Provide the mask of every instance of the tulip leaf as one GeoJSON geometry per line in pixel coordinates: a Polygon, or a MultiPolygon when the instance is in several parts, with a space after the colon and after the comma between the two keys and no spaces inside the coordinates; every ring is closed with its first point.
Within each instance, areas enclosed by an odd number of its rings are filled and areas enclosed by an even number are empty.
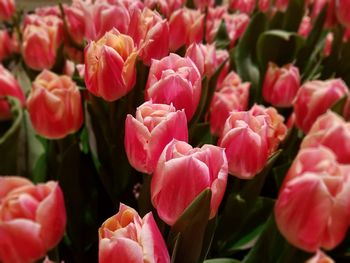
{"type": "Polygon", "coordinates": [[[304,14],[304,0],[289,0],[287,9],[285,14],[282,28],[287,31],[293,32],[297,32],[298,30],[304,14]]]}
{"type": "Polygon", "coordinates": [[[266,30],[267,24],[267,20],[266,16],[262,13],[256,13],[252,18],[237,46],[235,49],[235,63],[236,61],[237,72],[243,81],[251,82],[250,97],[250,105],[257,102],[257,91],[259,84],[260,75],[256,57],[256,50],[257,46],[256,44],[260,35],[266,30]]]}
{"type": "Polygon", "coordinates": [[[202,250],[199,262],[203,262],[206,258],[212,244],[212,243],[217,225],[218,223],[217,216],[210,220],[209,220],[208,224],[206,228],[203,241],[202,250]]]}
{"type": "Polygon", "coordinates": [[[200,193],[195,200],[188,206],[176,222],[171,228],[170,233],[168,239],[171,247],[174,247],[174,240],[176,240],[176,250],[177,251],[173,250],[172,258],[172,262],[177,263],[177,262],[186,263],[198,262],[201,254],[203,242],[210,212],[211,190],[207,189],[200,193]],[[176,239],[174,238],[180,234],[179,238],[176,239]]]}
{"type": "Polygon", "coordinates": [[[215,42],[217,50],[218,49],[226,49],[230,44],[230,39],[228,35],[226,25],[224,20],[221,21],[221,22],[215,38],[215,42]]]}
{"type": "Polygon", "coordinates": [[[348,99],[348,96],[346,95],[344,96],[337,101],[331,106],[331,110],[341,116],[343,116],[344,110],[344,108],[348,99]]]}
{"type": "Polygon", "coordinates": [[[23,116],[23,112],[21,106],[21,104],[19,100],[13,97],[6,97],[10,105],[12,113],[13,118],[9,125],[3,122],[0,122],[0,126],[4,124],[6,129],[4,133],[0,135],[0,154],[1,158],[0,163],[0,174],[6,174],[10,175],[17,174],[17,163],[18,145],[18,141],[20,133],[23,116]]]}
{"type": "Polygon", "coordinates": [[[342,44],[341,48],[340,59],[337,65],[336,77],[339,77],[343,79],[348,86],[349,88],[350,86],[350,73],[349,75],[350,69],[350,41],[346,41],[348,42],[342,44]]]}
{"type": "Polygon", "coordinates": [[[234,259],[226,258],[217,258],[213,259],[209,259],[204,261],[204,263],[240,263],[240,261],[234,259]]]}
{"type": "Polygon", "coordinates": [[[32,84],[30,79],[23,67],[21,63],[18,63],[14,68],[12,71],[13,74],[17,80],[20,86],[24,92],[26,94],[30,92],[32,84]]]}

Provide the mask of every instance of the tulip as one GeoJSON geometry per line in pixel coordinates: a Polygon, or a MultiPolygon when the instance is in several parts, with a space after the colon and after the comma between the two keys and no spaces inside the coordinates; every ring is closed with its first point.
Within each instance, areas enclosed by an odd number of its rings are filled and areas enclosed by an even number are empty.
{"type": "Polygon", "coordinates": [[[332,47],[334,38],[334,36],[332,32],[329,32],[326,37],[324,50],[323,51],[323,55],[326,57],[330,55],[332,51],[332,47]]]}
{"type": "Polygon", "coordinates": [[[126,119],[125,128],[125,148],[129,161],[134,168],[141,172],[151,174],[156,167],[158,159],[164,148],[164,147],[174,139],[185,141],[189,140],[188,139],[187,121],[184,111],[176,111],[175,107],[164,104],[153,104],[150,100],[137,108],[136,113],[136,119],[129,114],[126,119]]]}
{"type": "Polygon", "coordinates": [[[171,51],[176,51],[184,45],[189,46],[192,42],[200,43],[203,37],[204,23],[204,15],[198,10],[193,10],[186,8],[182,8],[173,13],[172,14],[169,20],[169,45],[171,51]]]}
{"type": "Polygon", "coordinates": [[[344,27],[349,28],[350,28],[350,18],[349,14],[350,10],[350,2],[346,0],[338,0],[336,1],[335,2],[335,10],[336,16],[338,20],[344,27]]]}
{"type": "Polygon", "coordinates": [[[265,13],[269,11],[270,7],[270,0],[258,0],[258,7],[261,12],[265,13]]]}
{"type": "Polygon", "coordinates": [[[288,6],[289,0],[276,0],[275,5],[276,9],[281,12],[285,12],[286,11],[288,6]]]}
{"type": "Polygon", "coordinates": [[[13,0],[0,0],[0,20],[10,20],[14,14],[15,12],[15,1],[13,0]]]}
{"type": "Polygon", "coordinates": [[[131,90],[135,83],[136,73],[135,64],[137,56],[132,38],[126,35],[120,34],[115,28],[105,34],[104,37],[96,42],[91,41],[85,49],[85,81],[87,88],[91,93],[108,101],[114,101],[124,96],[131,90]]]}
{"type": "Polygon", "coordinates": [[[154,59],[160,59],[168,55],[169,51],[169,27],[168,22],[164,19],[157,13],[147,8],[141,10],[137,9],[132,13],[130,25],[128,30],[128,34],[132,37],[138,49],[139,56],[143,61],[146,65],[150,65],[153,58],[154,59]]]}
{"type": "Polygon", "coordinates": [[[306,133],[309,131],[312,125],[318,117],[324,113],[337,101],[344,96],[348,96],[349,92],[347,87],[345,83],[340,79],[330,79],[332,80],[323,81],[317,80],[304,83],[300,88],[296,96],[294,103],[294,111],[296,119],[296,125],[306,133]]]}
{"type": "Polygon", "coordinates": [[[145,6],[146,6],[151,9],[159,9],[162,14],[166,17],[168,18],[175,12],[183,6],[186,2],[186,0],[145,0],[144,2],[145,6]]]}
{"type": "Polygon", "coordinates": [[[270,62],[267,69],[263,85],[263,94],[264,100],[270,103],[274,106],[279,107],[290,107],[295,97],[300,86],[300,76],[298,68],[290,64],[284,65],[283,67],[279,67],[275,64],[270,62]]]}
{"type": "Polygon", "coordinates": [[[16,40],[12,38],[7,30],[0,30],[0,62],[8,58],[12,53],[16,51],[17,45],[16,40]]]}
{"type": "Polygon", "coordinates": [[[27,18],[27,21],[34,20],[31,22],[27,22],[24,28],[23,37],[22,53],[25,63],[31,68],[37,70],[48,69],[52,68],[55,63],[56,59],[56,53],[62,41],[63,37],[63,23],[61,19],[56,16],[48,16],[43,18],[36,15],[32,15],[31,14],[32,18],[27,18]]]}
{"type": "Polygon", "coordinates": [[[72,6],[64,6],[64,12],[67,24],[67,29],[69,34],[73,41],[77,43],[82,43],[84,39],[85,35],[86,27],[85,19],[83,10],[77,6],[73,4],[72,6]]]}
{"type": "Polygon", "coordinates": [[[250,84],[246,82],[242,83],[241,79],[236,73],[232,71],[226,77],[222,82],[217,88],[217,90],[214,94],[210,107],[210,124],[211,132],[216,135],[220,136],[224,128],[226,120],[229,116],[231,111],[242,111],[246,110],[248,104],[250,84]]]}
{"type": "Polygon", "coordinates": [[[321,248],[329,250],[337,246],[344,238],[349,225],[350,213],[350,199],[348,194],[350,189],[349,171],[340,166],[336,161],[336,157],[329,149],[322,147],[316,147],[314,148],[307,148],[300,151],[289,170],[281,188],[275,207],[275,215],[277,226],[282,234],[292,245],[309,252],[315,252],[321,248]]]}
{"type": "MultiPolygon", "coordinates": [[[[227,60],[229,57],[227,50],[217,50],[214,44],[208,44],[206,45],[194,43],[189,46],[184,57],[188,57],[194,62],[202,76],[206,76],[210,79],[216,71],[226,59],[227,60]]],[[[222,70],[220,74],[222,80],[226,76],[228,69],[229,64],[226,64],[222,70]]]]}
{"type": "Polygon", "coordinates": [[[215,3],[215,1],[213,0],[194,0],[194,4],[198,9],[203,10],[208,7],[213,7],[215,3]]]}
{"type": "Polygon", "coordinates": [[[62,192],[57,182],[50,181],[46,183],[35,185],[26,179],[14,176],[12,177],[0,177],[0,231],[1,235],[0,244],[0,261],[4,263],[21,262],[32,262],[39,259],[45,255],[47,251],[55,247],[63,236],[66,223],[66,214],[62,192]]]}
{"type": "MultiPolygon", "coordinates": [[[[25,102],[25,98],[24,94],[17,81],[9,71],[7,70],[0,64],[0,97],[7,96],[11,96],[17,98],[20,102],[22,106],[23,106],[25,102]]],[[[0,98],[0,120],[6,120],[10,118],[11,118],[11,112],[10,107],[8,103],[4,98],[0,98]]]]}
{"type": "Polygon", "coordinates": [[[324,253],[320,250],[317,250],[314,256],[306,261],[305,263],[335,263],[335,261],[334,261],[324,253]]]}
{"type": "Polygon", "coordinates": [[[207,13],[206,19],[206,23],[205,38],[208,43],[213,43],[215,40],[216,35],[223,18],[227,11],[227,7],[225,5],[223,6],[209,7],[207,13]]]}
{"type": "Polygon", "coordinates": [[[27,100],[27,106],[32,124],[36,132],[43,137],[51,139],[57,139],[62,138],[69,134],[73,133],[79,130],[83,122],[83,113],[81,101],[81,96],[78,88],[69,76],[59,76],[52,72],[45,70],[40,74],[38,75],[32,85],[32,89],[27,100]]]}
{"type": "Polygon", "coordinates": [[[319,117],[315,122],[311,128],[309,132],[302,142],[301,147],[302,149],[305,148],[315,147],[321,145],[331,149],[336,156],[339,163],[350,164],[350,123],[346,123],[341,117],[331,111],[327,111],[327,112],[319,117]]]}
{"type": "Polygon", "coordinates": [[[308,16],[304,16],[302,20],[298,30],[298,34],[305,38],[307,38],[312,29],[312,25],[311,18],[308,16]]]}
{"type": "Polygon", "coordinates": [[[185,142],[179,141],[174,140],[167,145],[160,156],[157,167],[153,175],[151,183],[151,197],[152,203],[156,209],[160,218],[169,225],[173,225],[192,202],[203,191],[207,189],[211,189],[212,193],[210,205],[211,209],[209,219],[213,218],[216,214],[224,194],[227,182],[227,161],[225,155],[224,149],[211,145],[205,145],[201,148],[193,148],[185,142]]]}
{"type": "Polygon", "coordinates": [[[99,262],[102,263],[118,262],[129,263],[142,263],[147,262],[154,263],[158,262],[169,263],[170,259],[166,245],[151,212],[146,214],[142,219],[133,208],[120,203],[119,212],[105,221],[99,229],[99,262]]]}
{"type": "Polygon", "coordinates": [[[250,19],[248,15],[243,13],[241,14],[225,14],[224,17],[226,27],[227,31],[230,41],[230,47],[232,48],[240,37],[242,36],[249,23],[250,19]]]}
{"type": "Polygon", "coordinates": [[[176,109],[181,110],[184,108],[188,122],[192,118],[198,106],[201,94],[201,77],[199,71],[190,58],[183,58],[173,53],[166,57],[160,60],[154,60],[151,66],[145,92],[145,99],[148,100],[152,99],[153,103],[171,104],[172,102],[176,109]]]}
{"type": "Polygon", "coordinates": [[[265,165],[269,156],[268,139],[267,140],[268,125],[264,116],[263,115],[255,116],[249,111],[242,111],[240,112],[231,112],[229,117],[227,119],[221,136],[219,140],[219,146],[226,149],[225,150],[228,162],[228,169],[230,174],[242,179],[252,179],[265,165]]]}
{"type": "Polygon", "coordinates": [[[252,13],[255,7],[256,1],[254,0],[229,0],[229,7],[230,9],[235,11],[238,10],[242,13],[244,13],[248,14],[252,13]]]}

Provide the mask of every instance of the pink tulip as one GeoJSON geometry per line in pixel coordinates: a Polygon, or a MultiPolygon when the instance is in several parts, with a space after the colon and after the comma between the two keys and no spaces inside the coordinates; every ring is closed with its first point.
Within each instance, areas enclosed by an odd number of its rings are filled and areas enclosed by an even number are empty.
{"type": "Polygon", "coordinates": [[[299,153],[293,163],[282,185],[275,207],[275,216],[277,225],[280,231],[289,243],[303,250],[310,252],[315,252],[321,248],[330,250],[337,246],[343,239],[348,228],[350,216],[350,199],[348,194],[350,189],[349,166],[348,168],[340,166],[336,161],[335,155],[326,148],[321,147],[302,149],[299,153]]]}
{"type": "Polygon", "coordinates": [[[26,179],[18,177],[0,177],[0,232],[1,236],[0,243],[0,261],[4,263],[21,262],[32,262],[39,259],[45,255],[47,251],[55,247],[63,236],[66,224],[66,216],[63,195],[58,183],[52,181],[36,185],[36,186],[26,179]]]}
{"type": "Polygon", "coordinates": [[[327,9],[325,25],[326,28],[329,28],[333,26],[337,23],[337,20],[335,10],[335,0],[313,0],[313,4],[312,8],[311,17],[312,19],[316,19],[316,18],[320,13],[326,4],[327,4],[327,9]]]}
{"type": "Polygon", "coordinates": [[[258,7],[260,11],[265,13],[269,11],[270,9],[270,0],[258,0],[258,7]]]}
{"type": "Polygon", "coordinates": [[[346,0],[339,0],[335,1],[335,12],[338,20],[344,27],[349,28],[350,28],[350,18],[349,14],[350,10],[350,2],[346,0]]]}
{"type": "Polygon", "coordinates": [[[323,55],[326,57],[330,55],[332,51],[332,46],[334,38],[334,36],[332,32],[329,32],[326,37],[325,46],[323,51],[323,55]]]}
{"type": "Polygon", "coordinates": [[[104,37],[96,42],[91,41],[85,49],[85,81],[87,88],[91,93],[108,101],[114,101],[124,96],[131,90],[134,85],[136,77],[136,73],[135,64],[137,56],[132,38],[126,35],[120,34],[115,28],[105,34],[104,37]]]}
{"type": "Polygon", "coordinates": [[[194,4],[198,9],[203,10],[208,7],[213,7],[215,3],[215,1],[213,0],[194,0],[194,4]]]}
{"type": "Polygon", "coordinates": [[[208,43],[213,43],[215,40],[216,35],[219,28],[221,24],[222,20],[227,12],[227,6],[223,5],[224,6],[209,7],[208,10],[206,18],[206,25],[205,38],[208,43]]]}
{"type": "Polygon", "coordinates": [[[0,0],[0,20],[10,20],[14,14],[15,12],[15,1],[13,0],[0,0]]]}
{"type": "Polygon", "coordinates": [[[129,263],[133,263],[156,262],[169,263],[170,259],[166,245],[154,219],[152,213],[148,213],[142,219],[133,208],[120,203],[119,212],[105,221],[99,229],[99,262],[102,263],[118,262],[129,263]]]}
{"type": "Polygon", "coordinates": [[[317,80],[304,83],[300,88],[296,96],[294,103],[294,111],[296,118],[296,125],[306,133],[309,131],[312,125],[318,117],[324,113],[338,100],[344,96],[349,94],[348,88],[344,82],[340,79],[330,79],[332,80],[323,81],[317,80]]]}
{"type": "Polygon", "coordinates": [[[248,103],[249,95],[250,83],[244,82],[244,84],[236,73],[232,71],[226,77],[222,82],[222,83],[218,85],[217,90],[214,94],[211,104],[210,109],[210,124],[211,132],[216,135],[220,136],[224,128],[226,120],[229,116],[231,111],[242,111],[246,110],[248,103]]]}
{"type": "Polygon", "coordinates": [[[183,58],[173,53],[166,57],[160,60],[154,60],[150,68],[149,75],[145,91],[145,99],[148,100],[152,99],[153,103],[171,104],[172,102],[176,109],[180,110],[184,109],[187,117],[188,122],[192,118],[198,106],[201,94],[201,77],[199,71],[190,58],[183,58]]]}
{"type": "Polygon", "coordinates": [[[300,86],[300,76],[298,68],[290,64],[284,65],[283,67],[279,67],[275,64],[270,62],[267,69],[263,85],[263,94],[264,100],[270,103],[274,106],[279,107],[290,107],[295,97],[300,86]]]}
{"type": "MultiPolygon", "coordinates": [[[[7,96],[11,96],[16,98],[21,102],[22,106],[25,104],[25,97],[23,92],[17,81],[10,72],[6,69],[0,64],[0,97],[7,96]]],[[[8,103],[4,98],[0,98],[0,120],[5,120],[11,118],[11,112],[10,107],[8,103]]]]}
{"type": "Polygon", "coordinates": [[[62,43],[63,35],[63,23],[61,19],[56,16],[51,16],[41,17],[34,14],[27,17],[24,28],[23,36],[22,53],[25,63],[31,68],[37,70],[48,69],[52,68],[55,63],[56,59],[56,54],[57,50],[62,43]]]}
{"type": "Polygon", "coordinates": [[[82,43],[84,39],[85,35],[86,27],[85,19],[83,10],[77,6],[73,4],[72,6],[64,6],[64,12],[67,24],[67,26],[68,32],[71,38],[77,43],[82,43]]]}
{"type": "Polygon", "coordinates": [[[51,139],[57,139],[62,138],[69,134],[73,133],[79,130],[83,122],[83,113],[81,101],[81,96],[78,88],[69,76],[59,76],[52,72],[45,70],[40,74],[38,75],[32,85],[32,89],[27,100],[27,106],[32,124],[36,132],[43,137],[51,139]]]}
{"type": "Polygon", "coordinates": [[[255,116],[249,111],[234,112],[234,110],[227,119],[221,136],[219,140],[219,146],[225,149],[226,157],[227,155],[229,173],[241,179],[252,179],[265,165],[269,156],[268,139],[267,140],[268,126],[265,116],[261,115],[259,116],[255,116]]]}
{"type": "Polygon", "coordinates": [[[305,263],[335,263],[335,261],[334,261],[324,253],[320,250],[317,250],[314,256],[306,261],[305,263]]]}
{"type": "Polygon", "coordinates": [[[165,222],[170,225],[174,224],[184,211],[201,192],[207,189],[212,189],[210,218],[214,218],[222,199],[226,188],[227,178],[227,161],[225,156],[224,149],[211,145],[205,145],[201,148],[194,148],[185,142],[174,140],[166,146],[159,159],[157,167],[153,175],[151,185],[151,199],[154,206],[157,210],[159,217],[165,222]]]}
{"type": "Polygon", "coordinates": [[[242,13],[244,13],[248,14],[252,13],[255,8],[256,2],[255,0],[229,0],[229,7],[230,9],[235,11],[238,10],[242,13]]]}
{"type": "Polygon", "coordinates": [[[312,29],[312,25],[311,18],[309,16],[305,15],[302,20],[298,30],[298,34],[304,37],[305,38],[307,38],[312,29]]]}
{"type": "Polygon", "coordinates": [[[0,62],[6,59],[10,56],[15,52],[16,52],[18,48],[18,44],[15,38],[11,37],[11,36],[7,30],[0,30],[0,62]]]}
{"type": "Polygon", "coordinates": [[[327,112],[319,117],[315,122],[301,144],[301,148],[308,148],[317,146],[322,145],[332,150],[336,156],[339,163],[350,164],[350,123],[346,123],[341,117],[331,111],[327,111],[327,112]]]}
{"type": "Polygon", "coordinates": [[[286,11],[288,6],[289,0],[276,0],[275,5],[276,9],[281,12],[285,12],[286,11]]]}
{"type": "Polygon", "coordinates": [[[131,21],[128,29],[128,33],[133,39],[138,50],[139,56],[147,66],[151,64],[152,59],[160,59],[168,55],[169,51],[169,26],[167,20],[163,19],[159,14],[145,7],[142,11],[138,9],[134,11],[131,17],[131,21]]]}
{"type": "MultiPolygon", "coordinates": [[[[202,76],[207,76],[208,78],[212,77],[212,76],[225,60],[227,60],[229,57],[227,50],[217,50],[214,44],[209,44],[205,45],[200,43],[193,43],[187,49],[185,57],[189,57],[196,65],[200,72],[202,76]]],[[[227,74],[229,64],[227,63],[222,70],[220,74],[221,81],[227,74]]]]}
{"type": "Polygon", "coordinates": [[[189,140],[188,139],[187,121],[184,111],[177,111],[172,105],[160,104],[152,104],[151,101],[147,101],[136,109],[136,119],[130,115],[127,116],[125,126],[125,149],[130,163],[135,169],[141,172],[151,174],[156,167],[158,159],[164,148],[164,147],[174,139],[185,141],[189,140]]]}
{"type": "Polygon", "coordinates": [[[243,34],[249,23],[250,19],[248,15],[243,13],[241,14],[225,14],[224,17],[225,23],[230,41],[230,47],[233,47],[237,41],[243,34]]]}
{"type": "Polygon", "coordinates": [[[168,18],[175,12],[182,7],[183,7],[186,2],[186,0],[144,0],[144,5],[151,9],[158,9],[164,16],[168,18]]]}
{"type": "Polygon", "coordinates": [[[182,8],[173,13],[170,17],[169,22],[169,45],[171,51],[176,51],[184,45],[189,46],[192,42],[200,43],[203,37],[204,23],[204,15],[198,10],[194,10],[186,8],[182,8]]]}

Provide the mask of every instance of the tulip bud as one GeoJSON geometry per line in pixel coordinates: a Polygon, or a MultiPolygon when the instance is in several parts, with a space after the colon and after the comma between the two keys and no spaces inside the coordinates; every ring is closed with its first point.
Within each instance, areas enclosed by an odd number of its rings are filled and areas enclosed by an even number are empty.
{"type": "Polygon", "coordinates": [[[166,245],[154,219],[152,213],[148,213],[142,219],[134,209],[123,204],[120,204],[119,212],[105,221],[99,229],[99,263],[121,262],[125,263],[144,262],[159,262],[170,263],[170,259],[166,245]]]}
{"type": "Polygon", "coordinates": [[[308,16],[304,16],[302,20],[298,30],[298,34],[305,38],[307,38],[312,29],[312,27],[311,18],[308,16]]]}
{"type": "MultiPolygon", "coordinates": [[[[22,106],[24,105],[25,101],[25,97],[23,92],[18,83],[11,73],[7,70],[0,64],[0,97],[9,96],[11,96],[15,97],[21,102],[22,106]]],[[[11,118],[11,112],[10,107],[8,103],[4,98],[0,98],[0,120],[5,120],[11,118]]]]}
{"type": "Polygon", "coordinates": [[[45,70],[40,74],[39,74],[33,83],[31,91],[27,100],[27,105],[31,121],[36,132],[43,137],[51,139],[57,139],[62,138],[71,133],[73,133],[79,130],[83,122],[83,114],[81,100],[81,96],[78,88],[69,76],[59,76],[49,71],[45,70]]]}
{"type": "Polygon", "coordinates": [[[0,0],[0,20],[10,20],[15,12],[15,1],[13,0],[0,0]]]}
{"type": "Polygon", "coordinates": [[[50,181],[44,184],[34,185],[26,179],[18,177],[0,177],[0,231],[1,235],[0,246],[0,261],[4,263],[21,262],[33,262],[44,256],[46,252],[55,247],[62,237],[64,233],[66,222],[66,214],[62,192],[57,182],[50,181]]]}
{"type": "Polygon", "coordinates": [[[145,99],[148,100],[152,99],[153,103],[171,104],[172,102],[176,109],[180,110],[184,109],[187,117],[188,122],[192,118],[198,106],[201,94],[201,77],[197,68],[190,58],[183,58],[173,53],[168,56],[160,60],[153,60],[150,70],[145,92],[145,99]]]}
{"type": "Polygon", "coordinates": [[[282,185],[275,207],[275,215],[277,226],[282,234],[292,245],[309,252],[316,252],[319,248],[332,249],[338,245],[343,239],[348,228],[350,216],[350,199],[348,194],[350,189],[350,178],[348,173],[336,161],[335,155],[329,150],[323,147],[301,149],[293,163],[282,185]]]}
{"type": "Polygon", "coordinates": [[[156,167],[158,159],[164,148],[164,147],[174,139],[185,141],[189,140],[188,139],[187,121],[184,111],[176,111],[175,107],[164,104],[153,104],[149,100],[136,109],[136,119],[130,115],[127,116],[125,126],[125,149],[130,163],[135,169],[141,172],[151,174],[156,167]]]}
{"type": "Polygon", "coordinates": [[[224,194],[227,182],[227,161],[225,156],[224,149],[211,145],[205,145],[201,148],[193,148],[185,142],[174,140],[166,146],[159,159],[157,167],[153,175],[151,185],[151,197],[152,203],[157,210],[159,217],[165,222],[170,225],[174,224],[184,211],[201,192],[207,189],[212,189],[210,219],[215,216],[224,194]]]}
{"type": "Polygon", "coordinates": [[[319,117],[315,122],[307,135],[303,140],[301,145],[301,149],[306,148],[314,147],[322,145],[332,150],[337,157],[337,161],[344,164],[350,164],[350,123],[346,123],[341,117],[331,111],[327,111],[327,112],[319,117]]]}
{"type": "Polygon", "coordinates": [[[231,111],[242,111],[246,110],[248,104],[250,84],[246,82],[242,84],[240,77],[233,71],[228,74],[224,80],[217,86],[217,90],[214,94],[211,104],[210,109],[210,124],[211,132],[216,135],[220,136],[223,130],[226,120],[229,116],[231,111]]]}
{"type": "Polygon", "coordinates": [[[131,90],[135,83],[136,73],[135,64],[137,56],[132,38],[126,35],[120,34],[115,28],[105,34],[104,37],[96,42],[92,41],[85,49],[85,81],[87,88],[91,93],[108,101],[114,101],[124,96],[131,90]]]}
{"type": "Polygon", "coordinates": [[[171,51],[175,51],[184,45],[189,46],[192,42],[198,43],[202,41],[203,36],[204,24],[204,15],[198,10],[193,10],[186,8],[182,8],[173,13],[172,14],[169,20],[169,45],[171,51]]]}
{"type": "Polygon", "coordinates": [[[164,16],[168,18],[175,12],[183,6],[186,2],[186,0],[165,0],[167,1],[161,0],[144,0],[144,5],[151,9],[155,9],[160,10],[160,11],[164,16]]]}
{"type": "Polygon", "coordinates": [[[300,88],[296,96],[294,103],[294,111],[296,119],[296,125],[306,133],[309,131],[312,125],[318,117],[324,113],[338,100],[344,96],[349,94],[348,88],[344,82],[340,79],[330,79],[332,80],[323,81],[317,80],[304,83],[300,88]]]}
{"type": "Polygon", "coordinates": [[[290,107],[295,97],[300,86],[300,77],[298,68],[290,64],[284,66],[280,68],[275,64],[270,62],[267,69],[263,85],[263,94],[264,100],[270,103],[274,106],[279,107],[290,107]]]}

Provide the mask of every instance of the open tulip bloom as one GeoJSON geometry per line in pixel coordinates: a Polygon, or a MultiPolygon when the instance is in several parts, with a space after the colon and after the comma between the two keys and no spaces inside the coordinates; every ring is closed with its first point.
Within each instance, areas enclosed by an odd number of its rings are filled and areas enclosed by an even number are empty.
{"type": "Polygon", "coordinates": [[[0,0],[0,263],[69,262],[134,263],[317,263],[350,262],[350,0],[78,0],[66,1],[0,0]]]}

